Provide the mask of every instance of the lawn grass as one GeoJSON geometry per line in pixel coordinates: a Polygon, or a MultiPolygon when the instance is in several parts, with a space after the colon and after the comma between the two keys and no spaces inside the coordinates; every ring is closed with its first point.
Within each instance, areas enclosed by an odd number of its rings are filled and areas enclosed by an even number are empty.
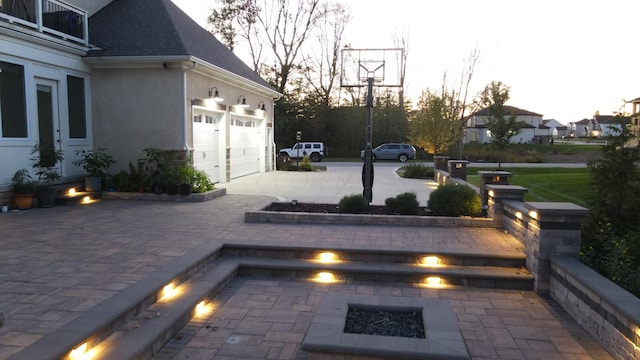
{"type": "MultiPolygon", "coordinates": [[[[588,168],[514,168],[506,167],[501,170],[510,172],[514,175],[510,178],[509,185],[521,185],[529,190],[525,195],[525,201],[558,202],[569,202],[586,207],[591,193],[591,180],[590,173],[588,168]]],[[[474,185],[479,186],[480,182],[480,176],[476,173],[479,171],[485,171],[488,169],[469,167],[467,170],[467,181],[474,185]]]]}

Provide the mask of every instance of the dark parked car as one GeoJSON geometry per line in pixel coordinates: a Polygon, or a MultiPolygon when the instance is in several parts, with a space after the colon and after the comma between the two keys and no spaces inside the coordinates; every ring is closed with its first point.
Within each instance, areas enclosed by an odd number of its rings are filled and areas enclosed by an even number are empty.
{"type": "MultiPolygon", "coordinates": [[[[416,150],[413,146],[409,144],[391,143],[385,143],[387,144],[382,144],[372,150],[372,161],[381,160],[397,160],[404,163],[408,160],[412,160],[416,159],[416,150]]],[[[361,150],[361,159],[365,160],[364,159],[365,150],[361,150]]]]}

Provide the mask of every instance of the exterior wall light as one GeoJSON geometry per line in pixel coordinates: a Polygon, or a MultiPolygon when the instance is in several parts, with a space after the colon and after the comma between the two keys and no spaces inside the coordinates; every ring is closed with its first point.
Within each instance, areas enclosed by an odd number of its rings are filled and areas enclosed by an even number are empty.
{"type": "Polygon", "coordinates": [[[222,102],[223,100],[224,99],[219,96],[219,92],[217,88],[216,87],[212,87],[209,91],[209,99],[210,99],[215,102],[222,102]]]}
{"type": "Polygon", "coordinates": [[[246,101],[246,99],[244,95],[240,95],[238,98],[237,103],[235,106],[244,108],[248,108],[249,106],[246,101]]]}

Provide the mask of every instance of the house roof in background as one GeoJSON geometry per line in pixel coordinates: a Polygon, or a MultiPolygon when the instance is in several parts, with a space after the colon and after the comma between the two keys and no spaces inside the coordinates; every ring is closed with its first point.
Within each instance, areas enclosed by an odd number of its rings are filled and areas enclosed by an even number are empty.
{"type": "MultiPolygon", "coordinates": [[[[505,104],[504,108],[508,111],[506,112],[512,112],[516,114],[516,115],[533,116],[543,116],[540,114],[536,113],[526,110],[511,106],[505,104]]],[[[488,108],[485,108],[480,110],[473,114],[473,115],[482,116],[486,116],[490,115],[488,108]]]]}
{"type": "Polygon", "coordinates": [[[115,0],[89,18],[90,41],[99,48],[89,52],[87,57],[158,57],[193,56],[253,82],[271,89],[272,87],[211,34],[194,21],[170,0],[115,0]]]}

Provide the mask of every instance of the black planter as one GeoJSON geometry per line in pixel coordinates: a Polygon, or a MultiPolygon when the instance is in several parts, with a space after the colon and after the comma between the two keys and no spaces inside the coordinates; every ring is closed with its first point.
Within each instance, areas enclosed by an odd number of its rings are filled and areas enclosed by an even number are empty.
{"type": "Polygon", "coordinates": [[[164,186],[167,194],[171,195],[175,195],[178,194],[178,185],[176,184],[167,184],[164,186]]]}
{"type": "Polygon", "coordinates": [[[188,195],[192,194],[192,188],[191,184],[180,184],[179,187],[179,191],[180,195],[188,195]]]}
{"type": "Polygon", "coordinates": [[[56,189],[52,188],[44,188],[46,189],[42,189],[38,190],[37,196],[38,200],[38,206],[46,208],[48,207],[52,207],[54,204],[56,199],[57,193],[56,189]]]}
{"type": "Polygon", "coordinates": [[[100,177],[86,177],[85,180],[85,190],[88,192],[101,192],[102,190],[102,178],[100,177]]]}

